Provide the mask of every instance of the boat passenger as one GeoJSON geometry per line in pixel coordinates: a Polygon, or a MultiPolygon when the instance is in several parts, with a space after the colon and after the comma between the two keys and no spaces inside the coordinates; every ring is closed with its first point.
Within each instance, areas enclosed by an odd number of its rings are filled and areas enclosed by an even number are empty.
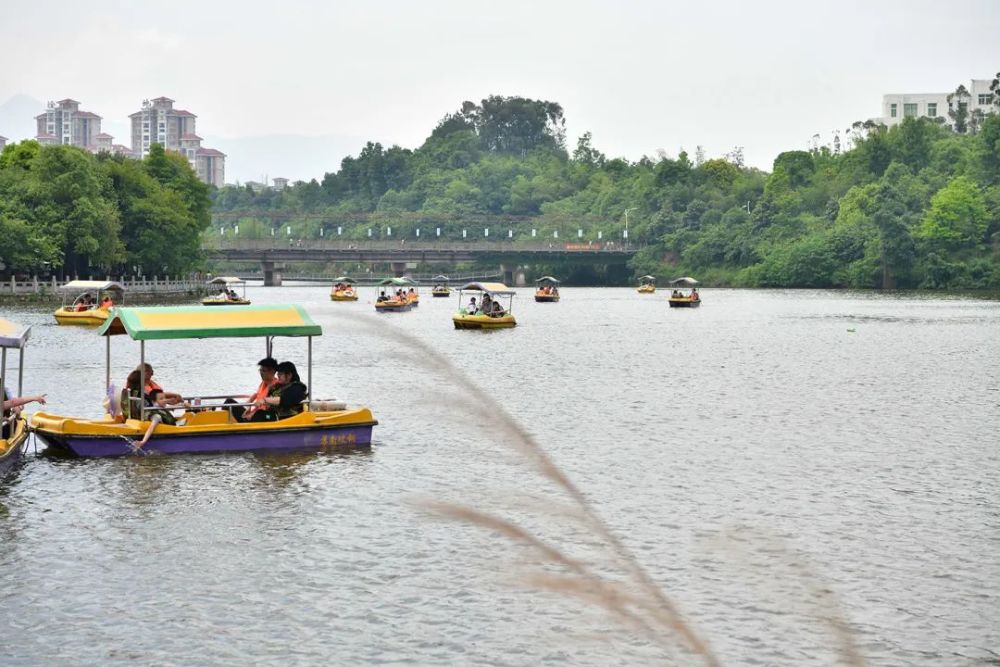
{"type": "MultiPolygon", "coordinates": [[[[148,395],[154,389],[163,390],[162,386],[152,379],[154,372],[153,368],[150,364],[146,363],[137,367],[135,372],[139,372],[145,369],[145,385],[143,389],[143,394],[148,395]]],[[[164,392],[168,400],[179,403],[182,399],[181,395],[174,392],[164,392]]]]}
{"type": "Polygon", "coordinates": [[[308,394],[308,388],[301,381],[293,363],[286,361],[278,364],[275,378],[277,383],[269,389],[268,396],[256,402],[259,409],[250,420],[254,422],[281,420],[302,412],[303,408],[302,403],[308,394]]]}
{"type": "Polygon", "coordinates": [[[489,293],[484,293],[482,297],[481,302],[480,308],[483,314],[488,315],[492,314],[492,298],[489,293]]]}
{"type": "Polygon", "coordinates": [[[690,297],[693,300],[697,300],[700,298],[696,288],[692,288],[692,291],[690,297]]]}
{"type": "Polygon", "coordinates": [[[183,425],[184,420],[178,420],[171,412],[171,408],[188,407],[186,403],[177,404],[167,399],[163,390],[155,389],[146,397],[146,403],[151,409],[147,410],[146,415],[149,419],[150,423],[141,441],[137,443],[133,443],[136,450],[142,447],[148,442],[156,428],[161,423],[172,425],[183,425]]]}
{"type": "Polygon", "coordinates": [[[472,297],[468,306],[466,309],[466,314],[470,315],[474,315],[476,312],[478,307],[476,302],[476,298],[472,297]]]}
{"type": "Polygon", "coordinates": [[[9,437],[9,433],[10,427],[9,420],[20,412],[24,405],[34,402],[36,402],[42,405],[46,404],[46,394],[23,397],[11,397],[10,393],[4,387],[3,394],[2,409],[0,412],[3,415],[0,419],[3,422],[1,438],[5,439],[9,437]]]}
{"type": "Polygon", "coordinates": [[[102,300],[100,304],[100,309],[107,311],[111,309],[114,305],[112,300],[109,295],[105,295],[102,300]]]}
{"type": "Polygon", "coordinates": [[[388,300],[388,298],[385,293],[385,290],[382,290],[380,294],[377,299],[377,302],[383,302],[388,300]]]}
{"type": "Polygon", "coordinates": [[[501,317],[505,314],[505,310],[499,301],[493,301],[491,305],[490,316],[493,317],[501,317]]]}
{"type": "MultiPolygon", "coordinates": [[[[276,383],[275,375],[279,363],[273,357],[267,357],[257,362],[258,370],[261,381],[254,393],[237,397],[246,399],[246,403],[256,403],[267,396],[270,390],[276,383]]],[[[242,406],[234,406],[229,408],[230,413],[238,420],[249,421],[259,408],[255,405],[247,409],[242,406]]],[[[227,398],[224,403],[229,404],[237,402],[231,398],[227,398]]]]}

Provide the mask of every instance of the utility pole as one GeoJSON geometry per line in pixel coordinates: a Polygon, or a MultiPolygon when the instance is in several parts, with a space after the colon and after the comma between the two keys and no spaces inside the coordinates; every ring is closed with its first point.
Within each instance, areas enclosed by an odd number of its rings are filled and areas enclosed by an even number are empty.
{"type": "Polygon", "coordinates": [[[628,215],[630,211],[637,210],[637,207],[632,207],[630,208],[626,208],[624,212],[625,220],[625,226],[624,237],[626,248],[629,244],[628,229],[628,215]]]}

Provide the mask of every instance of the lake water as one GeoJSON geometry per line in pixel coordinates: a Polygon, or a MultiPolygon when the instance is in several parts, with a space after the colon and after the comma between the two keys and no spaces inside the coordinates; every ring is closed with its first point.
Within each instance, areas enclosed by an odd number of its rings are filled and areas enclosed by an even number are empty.
{"type": "MultiPolygon", "coordinates": [[[[607,614],[573,598],[533,589],[531,552],[484,528],[442,520],[425,509],[432,499],[498,512],[574,557],[593,559],[607,578],[621,577],[594,534],[574,521],[565,498],[515,447],[515,436],[489,418],[501,406],[542,445],[725,665],[831,665],[843,643],[832,627],[845,622],[864,660],[875,665],[976,665],[1000,658],[1000,302],[965,298],[806,291],[705,290],[700,310],[668,309],[664,291],[648,297],[629,289],[564,289],[561,304],[535,304],[525,289],[514,299],[518,328],[494,332],[455,331],[449,320],[458,300],[429,297],[412,313],[374,315],[370,287],[358,303],[330,303],[327,286],[248,289],[254,302],[301,302],[325,331],[314,343],[313,394],[370,406],[379,420],[371,451],[333,454],[165,456],[80,460],[29,451],[25,465],[0,490],[0,665],[244,665],[253,664],[574,665],[699,664],[699,659],[629,632],[607,614]],[[495,403],[483,405],[425,352],[413,352],[412,339],[426,344],[490,394],[495,403]]],[[[25,393],[47,392],[50,411],[97,417],[103,395],[104,343],[91,330],[55,326],[48,308],[5,308],[3,316],[34,326],[25,369],[25,393]]],[[[263,340],[150,342],[146,353],[166,389],[208,394],[253,389],[263,340]]],[[[138,360],[138,345],[120,336],[112,344],[113,377],[120,383],[138,360]]],[[[277,340],[275,357],[305,365],[304,340],[277,340]]]]}

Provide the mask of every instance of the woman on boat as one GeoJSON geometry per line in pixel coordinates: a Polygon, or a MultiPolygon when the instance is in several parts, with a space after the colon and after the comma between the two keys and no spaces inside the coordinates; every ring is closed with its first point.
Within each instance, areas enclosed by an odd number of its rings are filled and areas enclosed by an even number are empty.
{"type": "MultiPolygon", "coordinates": [[[[153,389],[163,390],[162,386],[152,379],[154,373],[154,369],[149,363],[144,364],[145,372],[145,381],[146,383],[143,389],[143,394],[146,395],[150,394],[153,389]]],[[[180,402],[182,399],[181,395],[174,392],[164,392],[168,400],[175,402],[180,402]]],[[[137,367],[136,372],[140,371],[143,367],[137,367]]]]}
{"type": "Polygon", "coordinates": [[[275,378],[277,383],[268,391],[268,396],[255,402],[259,410],[253,415],[251,421],[255,422],[266,421],[276,421],[301,413],[303,409],[302,403],[306,398],[309,389],[301,381],[293,363],[286,361],[278,364],[275,378]]]}
{"type": "Polygon", "coordinates": [[[102,300],[100,304],[100,309],[107,311],[111,309],[114,306],[113,301],[109,295],[105,295],[102,300]]]}

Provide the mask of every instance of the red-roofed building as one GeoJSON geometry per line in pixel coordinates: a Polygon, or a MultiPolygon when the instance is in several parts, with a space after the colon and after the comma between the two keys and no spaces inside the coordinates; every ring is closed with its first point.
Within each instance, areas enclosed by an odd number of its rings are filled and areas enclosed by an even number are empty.
{"type": "Polygon", "coordinates": [[[95,152],[99,150],[97,137],[101,134],[101,116],[87,111],[79,110],[80,102],[67,98],[56,102],[49,102],[45,112],[36,117],[36,140],[43,144],[73,145],[95,152]]]}
{"type": "Polygon", "coordinates": [[[224,180],[225,155],[217,150],[201,147],[202,139],[196,133],[196,115],[190,111],[173,108],[174,100],[166,97],[159,97],[151,100],[144,100],[140,111],[130,114],[132,129],[132,151],[136,158],[142,158],[149,154],[150,146],[158,143],[166,149],[182,154],[195,170],[202,181],[222,187],[224,180]]]}

